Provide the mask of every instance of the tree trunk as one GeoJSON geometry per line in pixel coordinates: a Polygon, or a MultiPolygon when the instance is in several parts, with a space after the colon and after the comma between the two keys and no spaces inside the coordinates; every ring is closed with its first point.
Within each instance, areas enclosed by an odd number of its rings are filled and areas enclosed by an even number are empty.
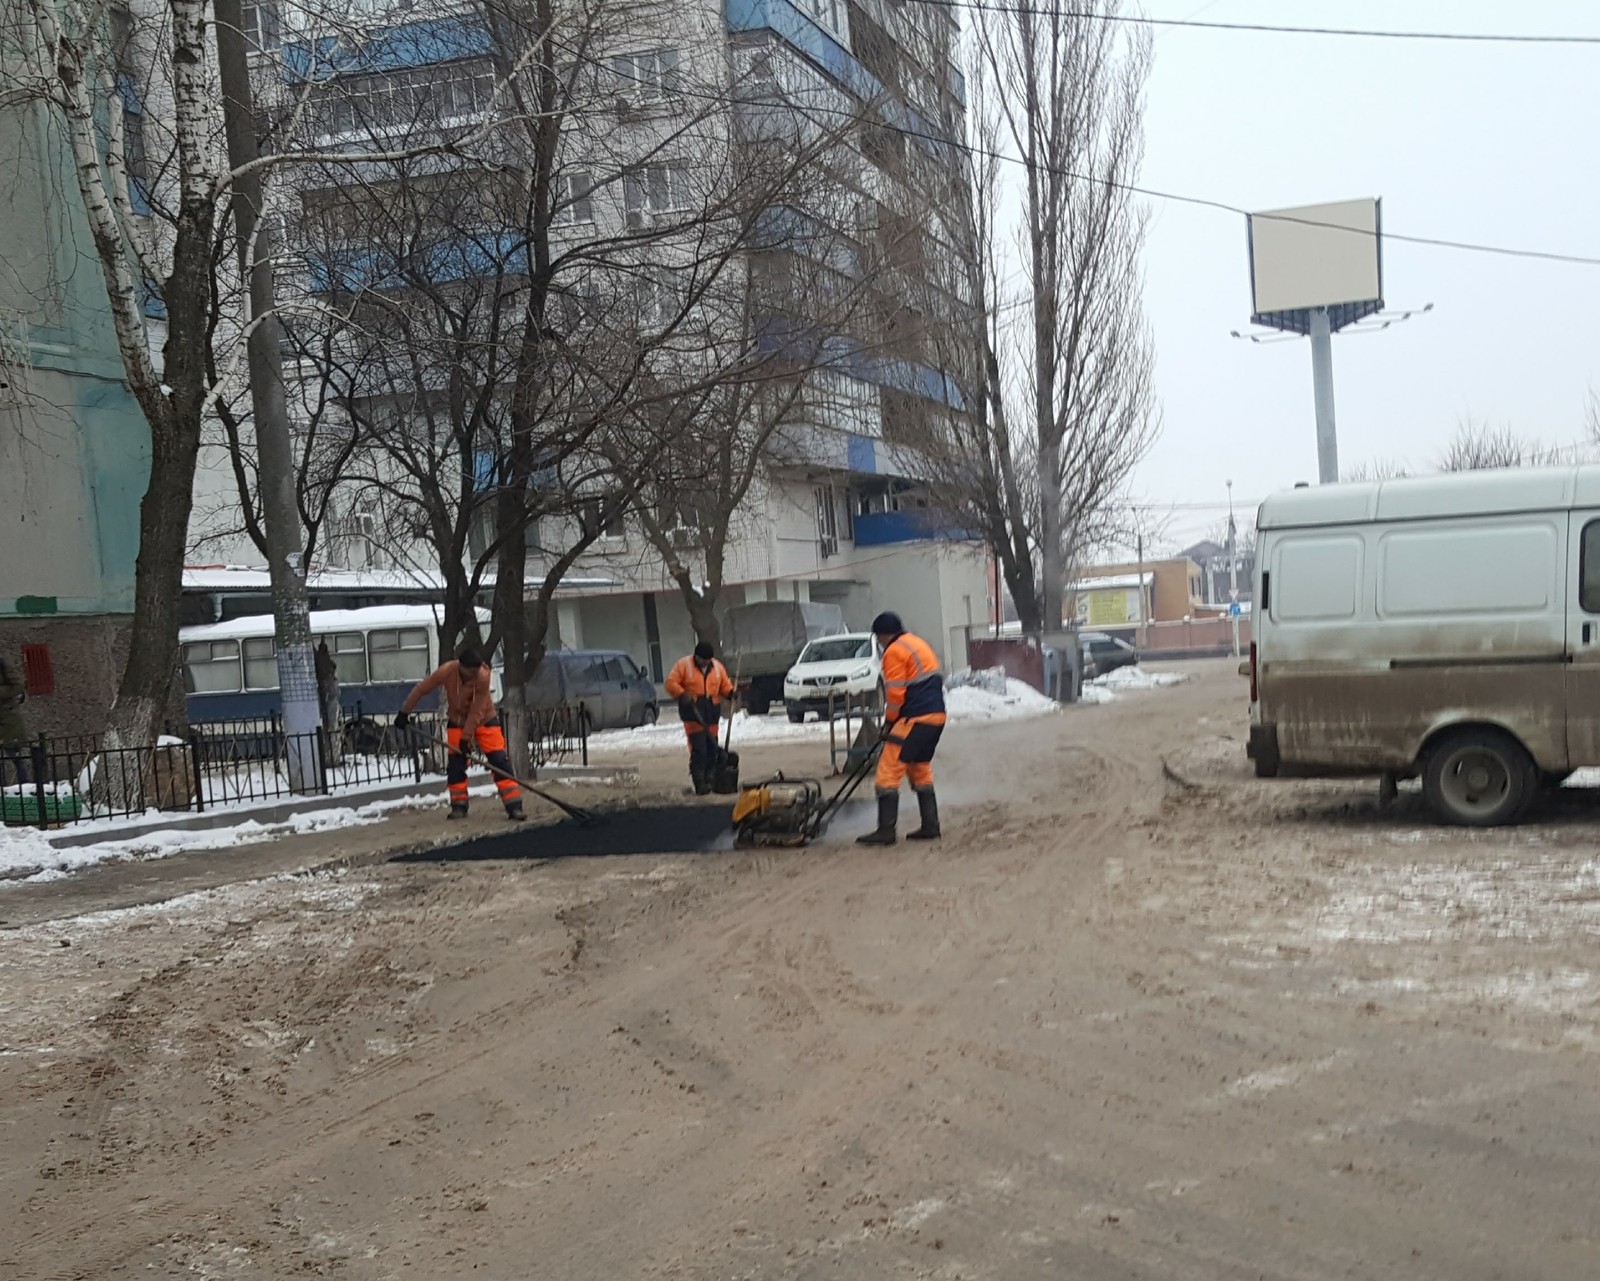
{"type": "Polygon", "coordinates": [[[680,584],[683,588],[683,594],[697,642],[708,642],[721,651],[720,623],[716,611],[716,607],[720,593],[709,588],[702,591],[680,584]]]}
{"type": "Polygon", "coordinates": [[[1047,630],[1058,630],[1062,625],[1065,576],[1060,497],[1059,442],[1048,438],[1040,442],[1038,463],[1040,504],[1040,581],[1038,593],[1042,625],[1047,630]]]}
{"type": "Polygon", "coordinates": [[[128,658],[108,720],[105,746],[115,748],[153,743],[173,697],[178,668],[181,584],[200,435],[198,421],[187,423],[172,422],[152,428],[152,460],[150,481],[140,505],[140,546],[136,564],[135,599],[128,658]]]}

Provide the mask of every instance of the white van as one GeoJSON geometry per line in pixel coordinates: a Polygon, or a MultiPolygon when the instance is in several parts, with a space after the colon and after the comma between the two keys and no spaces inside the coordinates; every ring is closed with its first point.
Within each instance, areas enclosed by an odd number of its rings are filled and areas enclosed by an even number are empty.
{"type": "Polygon", "coordinates": [[[1427,799],[1442,819],[1487,826],[1514,820],[1541,784],[1555,784],[1581,766],[1600,765],[1600,465],[1546,469],[1486,471],[1376,483],[1302,488],[1272,496],[1259,509],[1251,674],[1250,755],[1260,776],[1375,775],[1422,778],[1427,799]]]}

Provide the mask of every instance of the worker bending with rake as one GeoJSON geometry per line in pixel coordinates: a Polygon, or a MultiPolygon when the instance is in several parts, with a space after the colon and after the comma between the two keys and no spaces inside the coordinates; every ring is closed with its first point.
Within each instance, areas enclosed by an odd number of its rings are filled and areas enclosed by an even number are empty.
{"type": "Polygon", "coordinates": [[[512,775],[513,770],[491,691],[490,667],[474,649],[466,646],[453,661],[445,662],[411,689],[393,723],[403,730],[421,699],[433,691],[441,691],[447,720],[449,819],[460,819],[468,816],[467,755],[476,750],[487,759],[508,819],[519,822],[525,819],[520,789],[512,775]]]}
{"type": "Polygon", "coordinates": [[[696,795],[707,795],[712,789],[712,780],[719,763],[718,723],[723,700],[731,698],[735,688],[723,664],[716,657],[711,642],[699,642],[691,655],[682,658],[674,665],[665,682],[666,692],[676,700],[688,742],[691,777],[696,795]]]}
{"type": "Polygon", "coordinates": [[[900,784],[908,776],[919,803],[921,826],[907,835],[912,840],[935,840],[941,835],[931,762],[946,722],[943,679],[936,654],[926,640],[906,631],[897,613],[881,612],[871,626],[881,650],[881,670],[885,688],[884,731],[875,780],[878,805],[878,829],[858,838],[859,845],[890,846],[896,842],[900,784]]]}

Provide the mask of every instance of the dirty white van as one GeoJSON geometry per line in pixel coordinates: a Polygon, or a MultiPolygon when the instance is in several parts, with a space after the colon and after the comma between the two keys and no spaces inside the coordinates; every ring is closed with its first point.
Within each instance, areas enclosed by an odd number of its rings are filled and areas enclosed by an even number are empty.
{"type": "Polygon", "coordinates": [[[1260,776],[1373,775],[1421,778],[1428,801],[1443,820],[1487,826],[1513,821],[1541,785],[1556,785],[1576,768],[1600,764],[1600,466],[1463,473],[1425,478],[1295,489],[1269,498],[1259,508],[1249,753],[1260,776]]]}

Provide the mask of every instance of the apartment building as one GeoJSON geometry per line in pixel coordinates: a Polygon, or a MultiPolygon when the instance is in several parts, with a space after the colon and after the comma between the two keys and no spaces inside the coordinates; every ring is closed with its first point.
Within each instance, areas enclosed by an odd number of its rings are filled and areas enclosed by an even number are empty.
{"type": "MultiPolygon", "coordinates": [[[[754,323],[764,350],[809,337],[811,367],[785,390],[781,430],[759,430],[768,401],[701,403],[701,412],[744,415],[735,437],[763,458],[719,546],[725,605],[769,598],[832,601],[863,628],[878,609],[895,608],[959,666],[965,625],[990,617],[985,552],[939,517],[917,485],[906,453],[963,407],[946,369],[967,309],[963,250],[962,99],[953,8],[885,0],[726,0],[726,4],[622,4],[590,11],[556,36],[563,52],[543,65],[562,77],[570,109],[544,180],[553,191],[545,254],[563,263],[548,276],[571,324],[622,334],[621,314],[647,349],[653,378],[713,357],[726,332],[754,323]],[[775,156],[800,154],[808,160],[773,188],[757,229],[725,260],[704,227],[735,222],[746,210],[720,192],[775,156]],[[813,309],[798,319],[767,303],[800,280],[813,309]]],[[[283,288],[324,313],[400,292],[439,294],[434,320],[522,276],[529,245],[515,234],[461,226],[464,208],[505,207],[527,192],[498,175],[529,172],[528,44],[516,41],[514,12],[467,6],[367,8],[337,24],[264,0],[244,10],[255,59],[258,109],[305,150],[360,149],[389,157],[441,137],[450,151],[355,166],[298,166],[276,195],[287,246],[283,288]],[[440,215],[456,222],[449,237],[425,231],[440,215]]],[[[297,418],[325,425],[350,417],[409,416],[408,439],[444,441],[365,463],[361,479],[324,486],[313,564],[354,573],[432,570],[437,548],[408,535],[433,488],[461,507],[493,482],[493,459],[471,442],[472,425],[444,394],[486,367],[478,354],[396,373],[403,335],[366,343],[343,341],[338,360],[299,346],[287,351],[297,418]]],[[[658,674],[694,641],[687,608],[664,552],[699,575],[708,560],[704,523],[687,516],[713,467],[655,506],[654,528],[610,505],[599,468],[593,500],[525,523],[531,584],[581,535],[592,539],[556,592],[555,628],[560,645],[622,647],[658,674]]],[[[258,565],[261,558],[241,532],[233,460],[214,446],[201,458],[193,533],[195,564],[258,565]]],[[[466,559],[485,557],[498,535],[490,503],[464,538],[466,559]]],[[[510,331],[478,331],[474,349],[499,350],[510,331]]]]}

